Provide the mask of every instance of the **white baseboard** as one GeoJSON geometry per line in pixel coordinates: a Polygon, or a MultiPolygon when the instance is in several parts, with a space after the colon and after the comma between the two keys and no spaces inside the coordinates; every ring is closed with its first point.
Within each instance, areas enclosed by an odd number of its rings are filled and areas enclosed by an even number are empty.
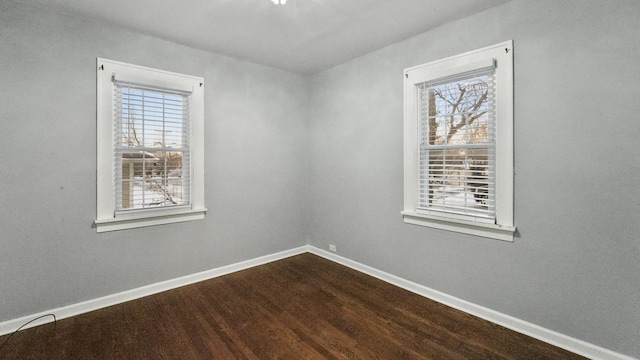
{"type": "MultiPolygon", "coordinates": [[[[206,280],[293,256],[308,252],[343,265],[412,292],[518,332],[594,360],[637,360],[631,357],[579,340],[522,320],[472,303],[407,280],[310,245],[300,247],[194,274],[157,283],[79,303],[33,314],[16,319],[0,322],[0,336],[11,333],[30,320],[49,314],[55,314],[58,320],[85,313],[95,310],[206,280]]],[[[23,328],[28,328],[54,321],[52,316],[48,316],[31,323],[23,328]]]]}
{"type": "Polygon", "coordinates": [[[311,246],[309,246],[309,252],[379,279],[404,289],[446,305],[534,338],[594,360],[637,360],[633,358],[598,346],[542,327],[514,317],[487,308],[435,290],[357,262],[340,256],[334,253],[311,246]]]}
{"type": "MultiPolygon", "coordinates": [[[[8,321],[0,322],[0,336],[14,332],[21,326],[32,320],[45,315],[54,314],[58,320],[85,313],[110,306],[144,297],[198,282],[210,279],[235,272],[271,262],[307,252],[309,248],[307,245],[297,248],[229,265],[157,283],[118,293],[46,311],[29,315],[8,321]]],[[[48,316],[31,323],[24,327],[24,329],[48,323],[54,320],[52,316],[48,316]]]]}

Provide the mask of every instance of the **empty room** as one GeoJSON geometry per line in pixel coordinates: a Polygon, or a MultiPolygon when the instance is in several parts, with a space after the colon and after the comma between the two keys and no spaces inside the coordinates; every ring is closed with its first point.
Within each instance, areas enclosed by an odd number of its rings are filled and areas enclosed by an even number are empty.
{"type": "Polygon", "coordinates": [[[109,0],[0,0],[0,124],[2,131],[0,190],[0,359],[639,359],[640,350],[640,2],[636,0],[109,0]]]}

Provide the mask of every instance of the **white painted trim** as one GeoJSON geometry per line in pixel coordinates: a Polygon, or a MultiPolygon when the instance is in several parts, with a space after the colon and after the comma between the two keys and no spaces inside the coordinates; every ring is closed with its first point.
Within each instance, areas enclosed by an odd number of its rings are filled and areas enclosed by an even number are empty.
{"type": "Polygon", "coordinates": [[[391,284],[438,302],[526,335],[591,359],[598,360],[636,360],[636,359],[560,333],[542,327],[528,322],[461,299],[385,272],[318,248],[309,245],[309,252],[374,277],[391,284]]]}
{"type": "Polygon", "coordinates": [[[513,242],[513,238],[516,228],[509,226],[504,226],[493,224],[477,222],[471,222],[454,218],[439,217],[434,215],[418,214],[411,212],[402,211],[403,219],[405,223],[410,224],[430,227],[445,230],[467,234],[499,240],[513,242]]]}
{"type": "MultiPolygon", "coordinates": [[[[0,322],[0,336],[11,333],[27,322],[40,316],[48,314],[55,314],[58,320],[70,317],[155,294],[187,285],[229,274],[289,257],[308,252],[308,245],[276,253],[205,271],[157,283],[102,297],[21,317],[16,319],[0,322]]],[[[47,317],[26,325],[23,329],[30,328],[35,326],[53,322],[53,317],[47,317]]]]}
{"type": "MultiPolygon", "coordinates": [[[[300,247],[260,257],[178,278],[165,281],[71,305],[37,313],[11,320],[0,322],[0,336],[11,333],[27,322],[40,316],[51,314],[55,314],[58,320],[66,318],[173,289],[183,286],[214,278],[286,258],[308,252],[374,277],[391,284],[425,297],[510,329],[594,360],[638,360],[629,356],[618,353],[578,339],[573,338],[525,321],[452,296],[413,282],[310,245],[300,247]]],[[[24,327],[24,329],[52,322],[53,317],[45,317],[24,327]]]]}
{"type": "Polygon", "coordinates": [[[148,215],[150,212],[145,213],[144,216],[116,218],[112,218],[99,220],[95,220],[94,224],[98,233],[103,232],[136,228],[150,226],[174,223],[204,219],[207,209],[194,210],[188,209],[177,210],[172,212],[159,212],[153,216],[148,215]]]}

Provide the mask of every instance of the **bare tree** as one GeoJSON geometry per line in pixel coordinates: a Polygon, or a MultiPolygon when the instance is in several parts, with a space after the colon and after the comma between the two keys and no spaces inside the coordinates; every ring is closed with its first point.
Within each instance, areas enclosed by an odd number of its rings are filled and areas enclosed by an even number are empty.
{"type": "Polygon", "coordinates": [[[465,127],[472,130],[472,125],[488,111],[481,106],[486,102],[488,95],[488,87],[487,83],[479,79],[473,81],[462,83],[452,83],[437,87],[429,90],[429,132],[430,140],[435,144],[449,143],[459,130],[465,127]],[[436,119],[436,115],[445,115],[447,131],[445,137],[438,136],[438,123],[436,119]],[[444,114],[436,105],[438,99],[448,105],[444,114]]]}

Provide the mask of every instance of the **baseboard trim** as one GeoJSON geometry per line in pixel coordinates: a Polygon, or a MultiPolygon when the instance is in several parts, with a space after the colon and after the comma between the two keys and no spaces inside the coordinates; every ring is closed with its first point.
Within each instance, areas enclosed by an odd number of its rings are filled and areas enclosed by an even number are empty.
{"type": "Polygon", "coordinates": [[[446,305],[534,338],[594,360],[636,360],[636,359],[566,335],[556,332],[528,322],[461,299],[396,276],[338,255],[334,253],[311,246],[309,246],[309,252],[379,279],[391,284],[446,305]]]}
{"type": "MultiPolygon", "coordinates": [[[[54,314],[58,320],[74,316],[184,286],[225,275],[307,252],[311,253],[374,277],[404,289],[510,329],[594,360],[638,360],[633,358],[542,327],[435,290],[327,251],[308,245],[300,247],[185,276],[102,297],[6,321],[0,323],[0,336],[13,332],[21,326],[33,319],[49,314],[54,314]]],[[[23,329],[29,328],[52,322],[54,317],[48,316],[26,325],[23,329]]]]}
{"type": "MultiPolygon", "coordinates": [[[[268,263],[307,252],[309,249],[308,245],[280,252],[201,272],[165,281],[86,301],[37,313],[6,321],[0,323],[0,336],[14,332],[16,329],[30,321],[44,315],[54,314],[58,320],[78,315],[110,306],[141,298],[147,296],[221,276],[268,263]]],[[[48,316],[41,319],[34,321],[23,328],[25,329],[52,322],[54,317],[48,316]]]]}

